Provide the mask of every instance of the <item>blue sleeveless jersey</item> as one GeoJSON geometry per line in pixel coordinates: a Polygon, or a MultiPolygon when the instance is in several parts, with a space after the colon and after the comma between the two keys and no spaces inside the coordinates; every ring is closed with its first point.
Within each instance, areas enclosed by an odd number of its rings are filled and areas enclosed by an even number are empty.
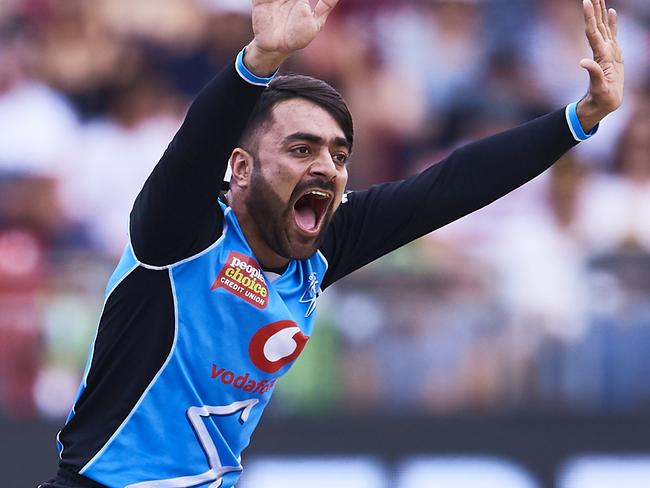
{"type": "MultiPolygon", "coordinates": [[[[286,373],[303,349],[311,333],[315,317],[315,305],[320,285],[328,264],[319,251],[306,261],[291,260],[285,272],[272,282],[262,270],[251,250],[231,209],[220,203],[224,212],[224,230],[219,240],[199,254],[164,268],[168,272],[174,297],[175,329],[173,344],[164,363],[124,421],[92,459],[79,472],[109,487],[147,488],[200,487],[233,487],[241,472],[241,453],[247,445],[279,377],[286,373]]],[[[112,290],[126,275],[139,266],[148,266],[138,262],[129,244],[106,290],[112,290]]],[[[156,341],[156,330],[152,328],[150,340],[156,341]]]]}

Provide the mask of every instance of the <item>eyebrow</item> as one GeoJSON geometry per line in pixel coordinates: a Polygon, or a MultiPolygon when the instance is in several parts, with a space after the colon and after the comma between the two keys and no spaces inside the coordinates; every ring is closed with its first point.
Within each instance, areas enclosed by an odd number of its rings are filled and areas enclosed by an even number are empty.
{"type": "MultiPolygon", "coordinates": [[[[306,141],[311,142],[315,144],[323,144],[327,141],[322,137],[311,133],[305,132],[297,132],[286,136],[283,143],[288,143],[296,141],[306,141]]],[[[351,150],[351,146],[347,139],[343,137],[335,137],[332,141],[335,145],[341,147],[345,147],[349,151],[351,150]]]]}

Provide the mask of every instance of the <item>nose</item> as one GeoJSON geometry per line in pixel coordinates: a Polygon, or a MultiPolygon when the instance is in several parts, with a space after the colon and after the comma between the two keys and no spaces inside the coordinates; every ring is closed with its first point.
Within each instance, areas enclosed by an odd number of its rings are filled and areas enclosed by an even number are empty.
{"type": "Polygon", "coordinates": [[[320,153],[318,158],[314,160],[309,170],[311,175],[318,176],[328,181],[334,180],[337,175],[337,168],[328,149],[320,153]]]}

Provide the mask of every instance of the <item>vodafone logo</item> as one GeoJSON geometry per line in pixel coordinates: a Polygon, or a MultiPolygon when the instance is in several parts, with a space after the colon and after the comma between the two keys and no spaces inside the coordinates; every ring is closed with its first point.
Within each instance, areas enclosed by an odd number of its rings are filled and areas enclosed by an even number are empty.
{"type": "Polygon", "coordinates": [[[252,361],[257,368],[267,373],[274,373],[287,364],[295,360],[300,354],[309,338],[302,333],[295,322],[288,320],[283,320],[266,325],[258,330],[252,338],[249,345],[249,353],[252,361]]]}

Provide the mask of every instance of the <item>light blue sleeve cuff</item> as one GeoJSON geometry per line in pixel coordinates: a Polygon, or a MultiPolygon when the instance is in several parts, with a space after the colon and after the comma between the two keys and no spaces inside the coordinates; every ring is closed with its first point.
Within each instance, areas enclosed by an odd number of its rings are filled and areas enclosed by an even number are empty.
{"type": "Polygon", "coordinates": [[[579,142],[586,140],[598,132],[599,125],[596,125],[589,133],[585,133],[583,128],[578,118],[576,109],[578,102],[574,102],[566,107],[565,113],[568,125],[571,132],[575,140],[579,142]]]}
{"type": "Polygon", "coordinates": [[[274,73],[269,77],[260,77],[252,73],[245,65],[243,61],[244,60],[245,48],[239,52],[239,53],[235,61],[235,68],[239,75],[246,81],[251,84],[258,86],[268,86],[277,73],[278,71],[274,73]]]}

